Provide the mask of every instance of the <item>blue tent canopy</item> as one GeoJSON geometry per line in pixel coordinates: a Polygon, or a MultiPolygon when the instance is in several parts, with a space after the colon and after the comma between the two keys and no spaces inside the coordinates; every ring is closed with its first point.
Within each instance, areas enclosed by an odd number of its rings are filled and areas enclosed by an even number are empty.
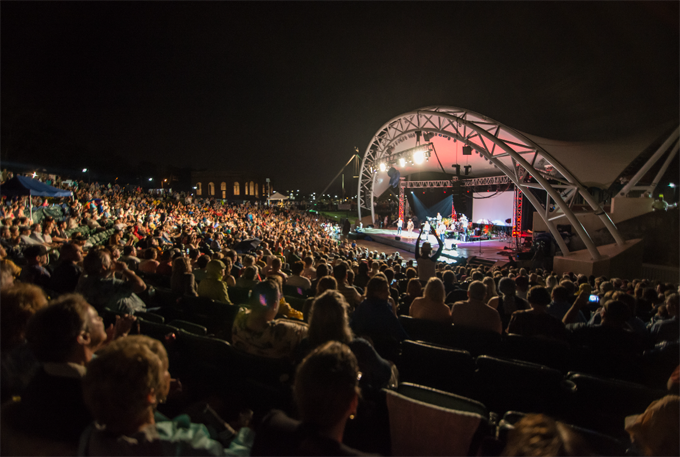
{"type": "Polygon", "coordinates": [[[23,176],[15,176],[0,187],[0,195],[11,197],[14,196],[25,196],[62,197],[72,197],[72,191],[62,190],[33,179],[23,176]]]}

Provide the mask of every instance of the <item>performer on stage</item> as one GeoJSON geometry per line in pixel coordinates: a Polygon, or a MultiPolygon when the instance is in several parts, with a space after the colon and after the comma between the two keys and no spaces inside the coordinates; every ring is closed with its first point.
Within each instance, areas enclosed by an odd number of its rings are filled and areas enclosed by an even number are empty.
{"type": "Polygon", "coordinates": [[[403,223],[403,221],[401,217],[398,220],[397,225],[397,229],[398,235],[400,235],[402,231],[403,223]]]}
{"type": "Polygon", "coordinates": [[[429,221],[425,220],[425,221],[422,226],[420,233],[421,235],[424,234],[429,237],[430,227],[429,221]]]}
{"type": "Polygon", "coordinates": [[[414,224],[412,220],[409,218],[407,225],[407,230],[409,233],[410,234],[412,233],[414,228],[414,224]]]}

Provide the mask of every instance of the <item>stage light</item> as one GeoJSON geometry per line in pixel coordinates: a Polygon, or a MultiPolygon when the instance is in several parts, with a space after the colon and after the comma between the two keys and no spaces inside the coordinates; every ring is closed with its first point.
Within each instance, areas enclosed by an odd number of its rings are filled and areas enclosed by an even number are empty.
{"type": "Polygon", "coordinates": [[[674,188],[677,186],[673,183],[669,183],[668,186],[672,188],[674,188]]]}
{"type": "Polygon", "coordinates": [[[472,150],[471,146],[465,145],[467,146],[463,146],[462,151],[462,155],[472,155],[472,150]]]}
{"type": "Polygon", "coordinates": [[[417,164],[422,164],[424,160],[424,154],[422,150],[416,150],[413,155],[414,162],[417,164]]]}
{"type": "Polygon", "coordinates": [[[399,164],[401,168],[405,167],[406,163],[405,159],[403,157],[399,159],[399,164]]]}
{"type": "Polygon", "coordinates": [[[386,170],[386,164],[383,162],[382,162],[379,164],[379,168],[381,172],[385,172],[386,170]]]}
{"type": "Polygon", "coordinates": [[[85,168],[81,171],[83,172],[87,172],[88,170],[89,169],[85,168]]]}

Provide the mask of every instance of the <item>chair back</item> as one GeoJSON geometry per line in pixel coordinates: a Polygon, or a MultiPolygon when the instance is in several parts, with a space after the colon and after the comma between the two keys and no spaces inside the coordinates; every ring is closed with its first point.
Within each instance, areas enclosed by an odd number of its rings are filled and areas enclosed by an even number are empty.
{"type": "Polygon", "coordinates": [[[469,352],[420,341],[405,340],[402,344],[402,350],[398,365],[400,377],[402,381],[413,383],[464,396],[474,396],[474,384],[475,362],[469,352]]]}
{"type": "Polygon", "coordinates": [[[149,321],[157,323],[162,324],[165,322],[165,318],[163,316],[149,312],[142,312],[138,311],[134,313],[137,318],[142,318],[149,321]]]}
{"type": "Polygon", "coordinates": [[[500,353],[502,340],[501,335],[496,332],[458,325],[452,325],[450,329],[443,335],[441,344],[454,348],[469,351],[473,357],[481,355],[495,355],[500,353]]]}
{"type": "Polygon", "coordinates": [[[563,393],[562,384],[563,376],[560,371],[541,365],[515,360],[484,356],[479,356],[476,360],[477,369],[475,378],[478,389],[478,398],[493,411],[500,413],[511,410],[535,413],[553,414],[562,405],[563,393]]]}
{"type": "Polygon", "coordinates": [[[206,327],[200,325],[192,322],[181,320],[174,320],[169,323],[169,325],[186,331],[195,335],[202,336],[207,336],[207,331],[206,327]]]}
{"type": "Polygon", "coordinates": [[[417,319],[410,316],[402,315],[398,316],[399,321],[411,340],[418,340],[433,343],[443,344],[445,334],[451,330],[452,324],[445,323],[423,319],[417,319]]]}
{"type": "Polygon", "coordinates": [[[504,358],[520,360],[543,365],[565,372],[569,364],[570,354],[570,348],[568,343],[558,340],[543,338],[525,336],[514,334],[507,334],[503,340],[502,347],[502,354],[504,358]]]}
{"type": "Polygon", "coordinates": [[[488,413],[483,404],[464,397],[409,383],[402,383],[396,391],[386,390],[392,449],[392,455],[475,455],[476,449],[472,442],[478,443],[479,431],[483,435],[487,433],[488,421],[488,413]]]}
{"type": "Polygon", "coordinates": [[[228,287],[228,295],[230,300],[234,305],[238,305],[247,304],[249,299],[249,296],[251,289],[247,288],[233,287],[228,287]]]}

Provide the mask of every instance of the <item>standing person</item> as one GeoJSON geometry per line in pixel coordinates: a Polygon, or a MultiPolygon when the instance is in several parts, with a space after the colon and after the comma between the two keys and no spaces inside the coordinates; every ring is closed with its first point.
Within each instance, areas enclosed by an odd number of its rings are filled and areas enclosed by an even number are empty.
{"type": "Polygon", "coordinates": [[[428,242],[423,243],[422,248],[420,246],[420,242],[423,231],[422,229],[416,242],[415,254],[415,258],[418,264],[418,276],[421,281],[426,281],[435,276],[435,268],[436,262],[442,252],[443,246],[436,231],[435,232],[436,239],[439,246],[438,250],[434,255],[430,255],[432,251],[431,244],[428,242]]]}
{"type": "Polygon", "coordinates": [[[400,216],[397,223],[397,234],[401,236],[403,224],[403,220],[400,216]]]}
{"type": "Polygon", "coordinates": [[[423,235],[421,234],[425,233],[426,237],[429,237],[430,230],[430,226],[429,221],[426,220],[423,224],[421,228],[420,234],[423,235]]]}
{"type": "Polygon", "coordinates": [[[410,234],[412,233],[414,228],[414,224],[412,220],[412,219],[409,218],[407,225],[407,230],[409,233],[410,234]]]}

